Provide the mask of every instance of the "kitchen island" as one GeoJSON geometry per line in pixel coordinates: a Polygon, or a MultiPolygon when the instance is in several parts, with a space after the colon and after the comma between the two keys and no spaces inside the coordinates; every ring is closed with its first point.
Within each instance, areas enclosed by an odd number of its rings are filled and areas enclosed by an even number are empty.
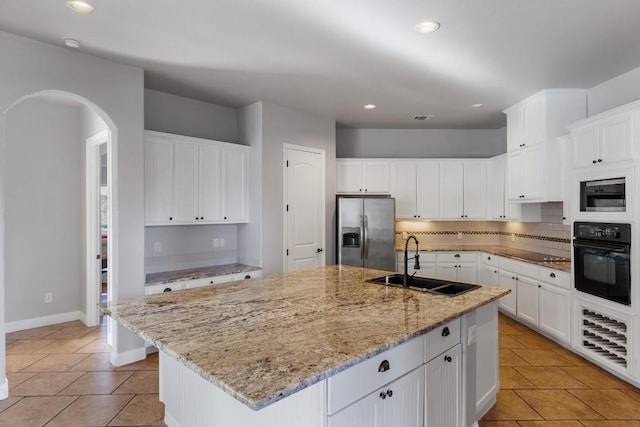
{"type": "MultiPolygon", "coordinates": [[[[396,373],[403,374],[414,368],[412,360],[423,368],[430,347],[429,332],[445,324],[452,325],[435,338],[458,344],[462,335],[466,344],[474,342],[476,329],[461,327],[459,319],[507,294],[507,289],[484,287],[453,297],[366,283],[368,279],[384,275],[383,271],[346,266],[330,266],[312,270],[281,274],[219,285],[126,300],[105,308],[106,313],[158,348],[160,352],[160,399],[166,404],[165,421],[170,426],[210,425],[215,426],[300,426],[324,426],[341,424],[330,421],[347,406],[342,395],[361,396],[359,385],[371,383],[371,387],[383,386],[396,373]],[[349,377],[350,373],[382,357],[387,362],[387,354],[391,363],[376,365],[374,369],[382,375],[381,379],[349,377]],[[342,383],[354,388],[353,393],[337,386],[342,383]]],[[[430,397],[422,381],[415,392],[430,397]]],[[[494,336],[497,351],[497,318],[494,336]]],[[[468,409],[460,408],[461,420],[468,409]]]]}

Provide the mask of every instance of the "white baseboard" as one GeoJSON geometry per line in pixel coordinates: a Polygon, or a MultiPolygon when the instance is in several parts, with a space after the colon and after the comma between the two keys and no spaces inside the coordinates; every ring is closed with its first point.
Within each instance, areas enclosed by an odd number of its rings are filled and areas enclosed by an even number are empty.
{"type": "Polygon", "coordinates": [[[145,347],[141,347],[136,349],[121,353],[117,353],[112,350],[110,354],[110,360],[111,364],[117,367],[123,366],[132,363],[145,359],[147,354],[145,347]]]}
{"type": "Polygon", "coordinates": [[[82,319],[82,315],[80,311],[75,311],[73,312],[69,312],[23,320],[10,322],[5,323],[5,332],[7,333],[56,324],[82,319]]]}
{"type": "Polygon", "coordinates": [[[0,385],[0,400],[8,399],[9,395],[9,388],[8,379],[5,377],[3,381],[0,385]]]}

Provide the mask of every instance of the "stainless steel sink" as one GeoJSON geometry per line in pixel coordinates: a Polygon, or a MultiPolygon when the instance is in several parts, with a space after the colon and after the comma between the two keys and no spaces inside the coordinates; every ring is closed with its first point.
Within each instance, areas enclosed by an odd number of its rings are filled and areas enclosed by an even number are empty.
{"type": "MultiPolygon", "coordinates": [[[[409,276],[408,281],[409,289],[426,291],[449,296],[456,296],[480,287],[479,285],[468,284],[415,276],[409,276]]],[[[367,282],[384,285],[398,287],[402,287],[403,281],[403,274],[392,274],[394,275],[383,276],[368,280],[367,282]]]]}

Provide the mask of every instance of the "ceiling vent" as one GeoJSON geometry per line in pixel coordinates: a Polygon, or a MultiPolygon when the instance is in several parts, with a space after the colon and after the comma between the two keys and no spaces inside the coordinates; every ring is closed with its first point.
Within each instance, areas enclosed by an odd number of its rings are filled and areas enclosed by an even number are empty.
{"type": "Polygon", "coordinates": [[[434,118],[434,115],[415,115],[413,118],[413,120],[422,121],[430,120],[430,119],[434,118]]]}

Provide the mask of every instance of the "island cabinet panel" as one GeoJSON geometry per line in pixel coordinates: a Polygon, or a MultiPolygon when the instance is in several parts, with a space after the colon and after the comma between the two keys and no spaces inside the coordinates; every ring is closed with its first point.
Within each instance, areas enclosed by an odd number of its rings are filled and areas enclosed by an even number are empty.
{"type": "Polygon", "coordinates": [[[493,302],[477,309],[476,314],[477,335],[476,342],[476,382],[475,386],[476,410],[476,419],[481,419],[485,414],[495,403],[496,399],[496,395],[499,389],[499,357],[498,334],[498,321],[497,302],[493,302]]]}
{"type": "Polygon", "coordinates": [[[326,381],[321,381],[257,411],[252,409],[203,378],[177,360],[160,351],[160,399],[165,405],[165,423],[170,427],[254,427],[258,426],[265,427],[325,427],[326,411],[325,403],[326,393],[326,381]]]}
{"type": "Polygon", "coordinates": [[[424,360],[424,337],[418,337],[368,359],[328,379],[328,413],[331,415],[382,387],[423,364],[424,360]]]}
{"type": "Polygon", "coordinates": [[[460,344],[435,358],[426,364],[425,398],[426,406],[424,427],[458,427],[462,425],[462,415],[461,410],[463,406],[462,401],[462,358],[461,345],[460,344]]]}

